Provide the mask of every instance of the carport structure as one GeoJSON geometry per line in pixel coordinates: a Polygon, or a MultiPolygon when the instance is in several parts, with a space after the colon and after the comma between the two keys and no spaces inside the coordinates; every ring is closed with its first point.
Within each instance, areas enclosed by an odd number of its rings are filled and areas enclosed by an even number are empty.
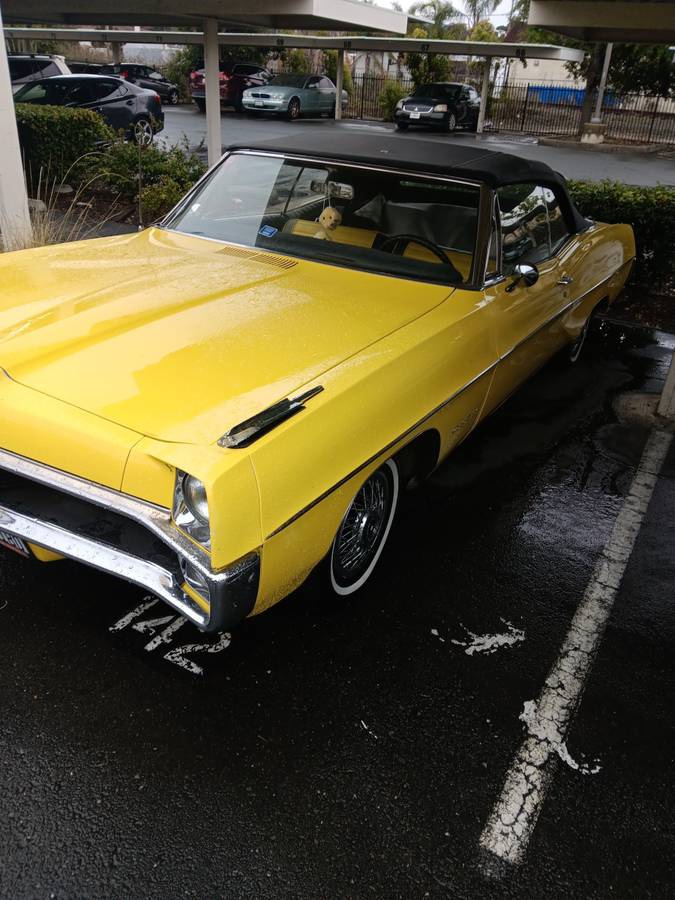
{"type": "MultiPolygon", "coordinates": [[[[89,25],[163,26],[167,24],[191,27],[203,27],[203,34],[197,35],[197,41],[204,44],[207,97],[207,127],[209,162],[213,163],[220,154],[221,135],[220,131],[218,24],[255,27],[371,31],[405,34],[408,17],[403,13],[349,0],[195,0],[189,6],[179,0],[119,0],[114,4],[96,0],[0,0],[0,128],[3,138],[0,148],[0,228],[6,248],[21,247],[31,242],[31,228],[15,118],[2,21],[20,24],[89,25]]],[[[194,37],[190,32],[179,32],[177,43],[186,43],[194,37]]],[[[153,39],[142,32],[133,32],[136,41],[153,39]]],[[[102,40],[99,32],[95,40],[102,40]]]]}
{"type": "MultiPolygon", "coordinates": [[[[551,59],[579,61],[584,57],[580,51],[551,45],[491,43],[463,41],[425,40],[386,36],[382,33],[405,32],[408,21],[405,14],[347,0],[254,0],[201,0],[193,13],[186,16],[183,5],[173,0],[124,0],[112,11],[100,0],[73,0],[67,9],[62,0],[39,0],[29,5],[21,0],[0,0],[1,7],[8,21],[20,23],[53,22],[57,25],[131,24],[141,20],[146,24],[203,24],[204,31],[129,31],[92,28],[35,27],[5,29],[8,35],[34,39],[102,41],[113,43],[150,42],[174,44],[203,44],[206,76],[207,149],[209,165],[215,164],[221,154],[221,129],[219,91],[219,44],[257,47],[333,49],[338,52],[336,104],[336,118],[340,118],[343,64],[345,51],[362,50],[471,56],[484,59],[483,96],[487,97],[492,58],[551,59]],[[258,33],[218,33],[218,23],[234,21],[245,25],[352,30],[369,30],[370,35],[336,37],[302,34],[258,33]]],[[[21,247],[30,242],[31,229],[16,129],[4,40],[0,40],[0,126],[8,139],[0,147],[0,223],[6,247],[21,247]]],[[[477,130],[482,131],[485,107],[483,103],[477,130]]]]}

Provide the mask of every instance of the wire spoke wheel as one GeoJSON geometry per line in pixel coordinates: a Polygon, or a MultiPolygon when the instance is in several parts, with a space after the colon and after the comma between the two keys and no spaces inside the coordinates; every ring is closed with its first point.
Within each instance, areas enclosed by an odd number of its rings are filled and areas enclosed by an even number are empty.
{"type": "Polygon", "coordinates": [[[389,533],[397,505],[399,480],[397,467],[394,460],[390,460],[368,478],[359,490],[345,514],[333,543],[330,559],[331,586],[338,595],[348,595],[359,589],[369,578],[377,563],[389,533]]]}

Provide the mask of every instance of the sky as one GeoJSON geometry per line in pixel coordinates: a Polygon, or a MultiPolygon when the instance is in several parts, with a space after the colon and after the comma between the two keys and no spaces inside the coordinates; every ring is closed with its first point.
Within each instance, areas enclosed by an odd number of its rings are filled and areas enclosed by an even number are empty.
{"type": "MultiPolygon", "coordinates": [[[[502,25],[506,25],[510,9],[512,4],[512,0],[502,0],[492,16],[490,18],[494,26],[502,25]]],[[[391,0],[376,0],[377,5],[392,7],[391,0]]],[[[465,6],[462,0],[454,0],[454,5],[461,11],[465,10],[465,6]]],[[[403,8],[406,9],[412,4],[413,0],[399,0],[403,8]]]]}

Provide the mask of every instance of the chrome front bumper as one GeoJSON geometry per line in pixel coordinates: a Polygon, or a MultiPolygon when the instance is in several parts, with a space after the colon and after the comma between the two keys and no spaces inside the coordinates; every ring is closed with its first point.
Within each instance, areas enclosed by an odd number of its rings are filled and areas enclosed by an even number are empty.
{"type": "Polygon", "coordinates": [[[208,557],[172,524],[169,510],[59,471],[0,449],[0,529],[23,540],[116,576],[147,589],[162,599],[202,630],[212,632],[234,626],[253,609],[258,591],[260,560],[257,551],[216,573],[210,568],[208,557]],[[208,586],[208,612],[185,591],[181,563],[196,569],[208,586]]]}

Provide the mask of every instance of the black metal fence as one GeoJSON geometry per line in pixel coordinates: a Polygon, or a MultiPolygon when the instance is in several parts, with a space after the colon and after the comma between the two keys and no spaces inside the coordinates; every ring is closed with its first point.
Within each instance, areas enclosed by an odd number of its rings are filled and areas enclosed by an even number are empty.
{"type": "MultiPolygon", "coordinates": [[[[576,135],[579,131],[586,90],[565,84],[547,83],[516,83],[492,89],[486,113],[487,127],[495,130],[524,132],[545,135],[576,135]]],[[[620,95],[608,90],[604,98],[601,118],[606,127],[606,136],[610,138],[645,143],[675,143],[675,102],[666,99],[637,93],[620,95]]],[[[591,100],[594,106],[596,97],[591,100]]]]}
{"type": "Polygon", "coordinates": [[[388,83],[400,85],[402,91],[412,92],[414,85],[411,78],[390,78],[384,75],[362,75],[352,77],[353,85],[347,110],[347,116],[352,118],[367,119],[379,119],[383,117],[382,108],[379,101],[388,83]]]}
{"type": "MultiPolygon", "coordinates": [[[[517,82],[502,86],[491,85],[486,111],[486,130],[521,132],[538,135],[572,136],[579,132],[585,95],[585,89],[565,83],[533,82],[517,82]]],[[[611,139],[648,143],[675,144],[675,101],[638,93],[621,95],[608,90],[603,101],[602,119],[606,127],[606,136],[611,139]]],[[[414,88],[410,78],[394,78],[384,75],[360,75],[354,77],[347,113],[348,117],[366,119],[382,119],[383,111],[380,100],[389,84],[398,84],[403,92],[410,92],[414,88]]],[[[461,79],[470,82],[480,91],[480,85],[473,77],[461,79]]]]}

